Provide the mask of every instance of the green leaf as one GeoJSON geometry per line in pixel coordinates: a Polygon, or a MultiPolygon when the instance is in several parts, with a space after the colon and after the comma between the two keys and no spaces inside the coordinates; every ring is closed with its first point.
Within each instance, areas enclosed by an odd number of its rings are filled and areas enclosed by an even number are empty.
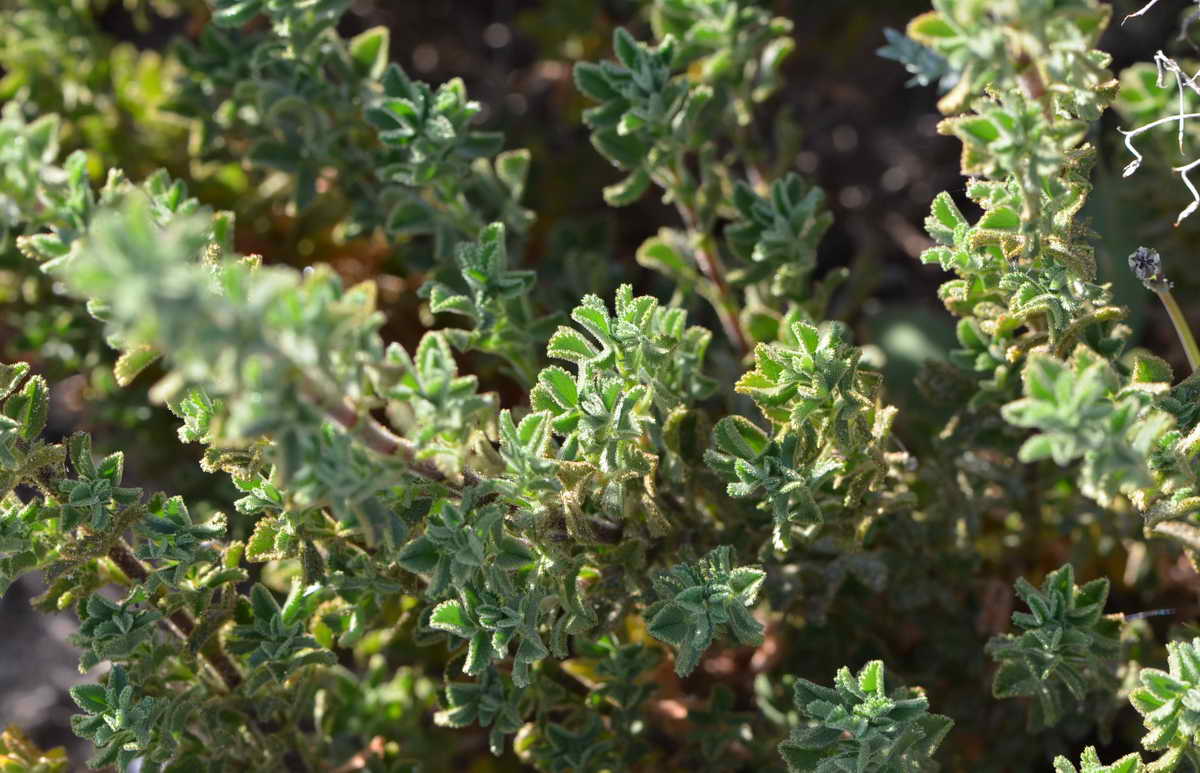
{"type": "Polygon", "coordinates": [[[488,668],[493,657],[494,652],[491,635],[485,631],[480,631],[470,636],[467,655],[463,668],[463,672],[472,675],[478,675],[488,668]]]}
{"type": "Polygon", "coordinates": [[[69,692],[71,697],[79,707],[92,714],[99,714],[107,709],[106,691],[103,686],[95,684],[80,684],[70,688],[69,692]]]}
{"type": "Polygon", "coordinates": [[[251,562],[260,562],[275,559],[281,557],[275,549],[276,541],[279,531],[279,525],[275,518],[264,517],[259,519],[250,538],[247,542],[245,555],[251,562]]]}
{"type": "Polygon", "coordinates": [[[406,237],[427,234],[433,232],[433,216],[428,206],[420,202],[408,200],[396,205],[387,216],[385,228],[391,234],[396,237],[406,237]]]}
{"type": "Polygon", "coordinates": [[[648,609],[648,630],[650,634],[676,648],[675,673],[684,677],[695,668],[717,634],[726,629],[741,643],[753,645],[762,642],[763,626],[754,619],[745,608],[755,600],[762,579],[753,568],[732,566],[733,552],[729,546],[719,546],[695,563],[677,565],[654,579],[653,583],[660,600],[648,609]]]}
{"type": "Polygon", "coordinates": [[[580,61],[575,64],[573,70],[573,78],[577,88],[586,96],[598,102],[605,102],[620,98],[619,92],[610,86],[607,78],[602,67],[592,62],[580,61]]]}
{"type": "MultiPolygon", "coordinates": [[[[1131,753],[1126,755],[1109,765],[1103,765],[1094,746],[1089,746],[1083,752],[1078,770],[1065,756],[1057,756],[1054,761],[1055,773],[1141,773],[1147,768],[1137,753],[1131,753]]],[[[1161,769],[1169,769],[1165,764],[1161,769]]]]}
{"type": "Polygon", "coordinates": [[[499,154],[496,159],[496,169],[497,175],[501,181],[508,189],[514,201],[519,201],[523,195],[531,160],[531,152],[526,149],[517,149],[499,154]]]}
{"type": "Polygon", "coordinates": [[[61,118],[55,114],[47,114],[39,117],[28,125],[25,139],[29,146],[30,153],[44,164],[51,164],[57,159],[59,152],[59,137],[61,126],[61,118]]]}
{"type": "Polygon", "coordinates": [[[778,748],[791,773],[806,771],[912,771],[935,770],[934,754],[953,724],[948,717],[928,713],[928,701],[920,692],[906,688],[897,688],[888,693],[884,692],[884,667],[882,661],[871,661],[853,677],[847,668],[840,669],[834,679],[835,689],[830,689],[799,678],[794,687],[794,703],[801,722],[778,748]]]}
{"type": "Polygon", "coordinates": [[[1013,621],[1022,633],[994,636],[985,649],[999,664],[993,682],[993,696],[1000,698],[1031,696],[1037,700],[1028,708],[1032,727],[1054,726],[1074,708],[1082,708],[1089,696],[1097,697],[1110,694],[1118,688],[1117,659],[1120,653],[1119,626],[1114,618],[1101,615],[1110,585],[1105,578],[1094,580],[1081,588],[1075,585],[1073,568],[1068,564],[1047,575],[1039,589],[1019,577],[1015,585],[1016,594],[1029,606],[1032,613],[1014,612],[1013,621]]]}
{"type": "Polygon", "coordinates": [[[918,16],[910,22],[907,32],[910,37],[920,42],[927,43],[932,39],[950,39],[957,38],[958,34],[952,26],[944,20],[938,12],[932,11],[918,16]]]}
{"type": "MultiPolygon", "coordinates": [[[[594,348],[581,334],[570,328],[560,326],[550,339],[547,348],[547,355],[554,358],[576,363],[584,362],[596,356],[597,352],[594,348]]],[[[565,393],[558,389],[556,382],[554,394],[558,396],[565,393]]]]}
{"type": "Polygon", "coordinates": [[[218,25],[224,27],[239,27],[247,23],[261,12],[262,0],[236,0],[232,2],[222,2],[214,12],[213,21],[218,25]]]}
{"type": "Polygon", "coordinates": [[[770,442],[765,432],[742,416],[730,416],[722,419],[714,426],[713,437],[717,448],[726,453],[745,459],[755,459],[765,452],[770,442]]]}
{"type": "Polygon", "coordinates": [[[647,630],[652,636],[673,646],[679,647],[687,640],[692,628],[687,610],[678,604],[668,604],[661,609],[649,622],[647,630]]]}
{"type": "Polygon", "coordinates": [[[1139,353],[1135,356],[1132,377],[1133,383],[1173,383],[1173,372],[1169,363],[1159,357],[1146,353],[1139,353]]]}
{"type": "Polygon", "coordinates": [[[280,614],[280,608],[273,595],[262,583],[256,583],[251,590],[251,603],[255,617],[261,620],[270,620],[280,614]]]}
{"type": "Polygon", "coordinates": [[[534,559],[534,554],[526,544],[514,538],[505,536],[497,541],[498,552],[496,556],[497,565],[503,569],[509,570],[521,568],[531,563],[534,559]]]}
{"type": "Polygon", "coordinates": [[[19,385],[28,374],[31,367],[26,363],[22,362],[11,364],[6,364],[0,363],[0,400],[7,398],[19,385]]]}
{"type": "Polygon", "coordinates": [[[364,78],[377,79],[383,74],[388,64],[390,33],[388,27],[380,25],[366,30],[349,40],[348,48],[358,74],[364,78]]]}
{"type": "Polygon", "coordinates": [[[632,70],[637,70],[641,60],[639,55],[640,47],[638,43],[625,28],[618,27],[614,30],[613,41],[613,50],[619,61],[626,67],[632,70]]]}
{"type": "Polygon", "coordinates": [[[123,387],[128,385],[143,371],[159,358],[158,352],[147,346],[141,346],[126,351],[121,354],[114,366],[114,376],[118,384],[123,387]]]}
{"type": "Polygon", "coordinates": [[[639,264],[656,270],[668,276],[681,285],[689,286],[697,281],[697,273],[694,267],[674,246],[664,239],[661,231],[659,236],[651,237],[642,243],[637,252],[636,259],[639,264]]]}
{"type": "Polygon", "coordinates": [[[3,406],[3,414],[21,423],[20,434],[25,440],[30,441],[38,437],[46,425],[49,407],[49,391],[45,380],[40,376],[33,376],[26,381],[23,387],[8,397],[3,406]]]}
{"type": "MultiPolygon", "coordinates": [[[[597,151],[619,168],[634,171],[624,182],[611,186],[605,190],[613,189],[628,190],[628,195],[633,197],[631,201],[641,196],[650,183],[650,178],[643,166],[649,146],[638,134],[621,134],[614,128],[598,130],[592,134],[592,142],[597,151]]],[[[612,195],[618,194],[605,194],[606,201],[612,195]]]]}
{"type": "Polygon", "coordinates": [[[651,181],[649,174],[645,169],[639,168],[619,183],[604,187],[603,192],[605,202],[611,206],[618,207],[630,205],[640,199],[648,189],[651,181]]]}
{"type": "Polygon", "coordinates": [[[968,223],[948,193],[942,192],[935,197],[932,207],[932,214],[925,222],[927,233],[939,243],[946,245],[955,244],[957,229],[968,227],[968,223]]]}
{"type": "Polygon", "coordinates": [[[397,563],[403,568],[411,572],[421,574],[427,574],[433,571],[437,566],[440,555],[435,544],[428,537],[423,536],[415,539],[403,547],[397,556],[397,563]]]}
{"type": "Polygon", "coordinates": [[[956,126],[967,138],[981,144],[987,144],[995,141],[1000,138],[1001,134],[1000,130],[995,123],[985,117],[976,117],[959,121],[956,126]]]}
{"type": "Polygon", "coordinates": [[[1167,643],[1169,672],[1144,667],[1138,674],[1140,685],[1130,693],[1130,701],[1139,713],[1148,732],[1142,741],[1144,747],[1150,750],[1169,750],[1177,755],[1195,755],[1198,726],[1194,701],[1186,696],[1194,694],[1200,687],[1196,679],[1188,677],[1188,662],[1196,662],[1200,657],[1200,637],[1189,642],[1175,641],[1167,643]]]}
{"type": "Polygon", "coordinates": [[[978,223],[978,228],[1007,231],[1019,231],[1022,226],[1021,218],[1016,210],[1006,207],[987,211],[978,223]]]}

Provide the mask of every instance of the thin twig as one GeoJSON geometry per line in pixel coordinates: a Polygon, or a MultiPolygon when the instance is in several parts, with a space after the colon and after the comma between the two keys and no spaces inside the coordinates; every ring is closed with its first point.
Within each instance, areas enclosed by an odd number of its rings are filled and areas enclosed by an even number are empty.
{"type": "MultiPolygon", "coordinates": [[[[1143,160],[1143,155],[1137,150],[1132,141],[1134,137],[1158,126],[1177,121],[1181,122],[1187,119],[1200,118],[1200,111],[1191,113],[1182,113],[1161,118],[1129,131],[1118,129],[1125,138],[1125,145],[1135,158],[1123,168],[1123,176],[1128,177],[1138,170],[1143,160]]],[[[1175,224],[1176,226],[1200,207],[1200,194],[1188,176],[1193,169],[1200,165],[1200,158],[1180,167],[1174,167],[1173,171],[1180,173],[1185,185],[1192,194],[1193,200],[1177,217],[1175,224]]]]}
{"type": "MultiPolygon", "coordinates": [[[[716,293],[713,304],[727,336],[741,359],[750,352],[750,346],[739,320],[733,310],[733,299],[725,275],[724,268],[718,257],[701,243],[696,245],[695,258],[698,266],[703,274],[710,280],[716,293]]],[[[679,203],[678,208],[690,233],[708,236],[699,227],[694,209],[679,203]]]]}
{"type": "Polygon", "coordinates": [[[1053,122],[1053,112],[1051,102],[1045,84],[1034,60],[1023,53],[1016,62],[1018,80],[1026,97],[1036,102],[1041,106],[1043,114],[1048,122],[1053,122]]]}
{"type": "Polygon", "coordinates": [[[1138,11],[1128,14],[1123,18],[1121,23],[1122,25],[1131,18],[1142,16],[1154,7],[1160,0],[1151,0],[1138,11]]]}
{"type": "MultiPolygon", "coordinates": [[[[1143,157],[1132,144],[1132,137],[1161,125],[1172,122],[1177,122],[1177,140],[1181,154],[1184,152],[1184,137],[1186,120],[1200,116],[1196,113],[1185,113],[1184,89],[1190,89],[1200,96],[1200,86],[1197,82],[1200,72],[1188,77],[1179,64],[1160,50],[1154,56],[1157,71],[1156,84],[1158,88],[1163,89],[1167,87],[1166,75],[1170,74],[1175,77],[1178,95],[1179,111],[1176,115],[1164,117],[1127,132],[1120,130],[1125,137],[1125,145],[1134,156],[1134,160],[1127,164],[1123,171],[1123,176],[1129,176],[1139,168],[1143,157]]],[[[1172,169],[1180,174],[1193,199],[1189,205],[1179,213],[1175,222],[1176,226],[1200,207],[1200,194],[1189,178],[1189,173],[1200,164],[1199,160],[1172,169]]]]}
{"type": "MultiPolygon", "coordinates": [[[[235,691],[243,681],[242,673],[219,645],[200,653],[216,673],[229,691],[235,691]]],[[[149,578],[149,572],[144,564],[134,556],[129,546],[122,540],[118,540],[109,550],[108,557],[131,579],[144,584],[149,578]]],[[[195,630],[195,623],[185,610],[178,610],[167,617],[177,634],[186,641],[195,630]]]]}
{"type": "MultiPolygon", "coordinates": [[[[433,463],[419,458],[417,446],[407,439],[397,436],[369,415],[359,410],[349,398],[330,396],[311,381],[306,381],[302,386],[302,393],[329,418],[359,438],[366,446],[385,456],[397,456],[409,464],[413,472],[427,479],[454,487],[459,486],[433,463]]],[[[473,470],[465,469],[461,473],[463,485],[472,486],[482,483],[482,479],[473,470]]]]}
{"type": "Polygon", "coordinates": [[[1174,167],[1173,171],[1180,173],[1185,185],[1191,193],[1193,198],[1192,202],[1179,213],[1174,225],[1178,227],[1182,220],[1191,215],[1200,205],[1200,193],[1190,179],[1189,174],[1193,169],[1200,165],[1200,158],[1194,161],[1181,167],[1174,167]]]}

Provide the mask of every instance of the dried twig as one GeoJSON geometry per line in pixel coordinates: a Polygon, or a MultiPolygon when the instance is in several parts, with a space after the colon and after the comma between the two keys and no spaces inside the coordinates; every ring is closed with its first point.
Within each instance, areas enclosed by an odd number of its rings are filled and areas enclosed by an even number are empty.
{"type": "MultiPolygon", "coordinates": [[[[1123,177],[1132,174],[1141,166],[1142,154],[1134,147],[1133,138],[1156,127],[1177,122],[1178,126],[1178,143],[1183,154],[1183,128],[1189,119],[1200,118],[1200,113],[1184,113],[1183,89],[1190,89],[1200,96],[1200,70],[1190,77],[1177,62],[1161,51],[1154,55],[1154,63],[1158,68],[1158,88],[1165,89],[1168,73],[1175,77],[1175,85],[1180,97],[1180,107],[1177,114],[1169,115],[1129,131],[1119,130],[1125,138],[1126,146],[1134,157],[1124,168],[1123,177]]],[[[1171,169],[1180,175],[1192,196],[1192,202],[1185,207],[1175,219],[1176,226],[1200,207],[1200,194],[1188,175],[1200,164],[1200,159],[1193,161],[1171,169]]]]}
{"type": "Polygon", "coordinates": [[[1151,0],[1138,11],[1126,15],[1122,20],[1122,25],[1131,18],[1142,16],[1153,8],[1160,0],[1151,0]]]}

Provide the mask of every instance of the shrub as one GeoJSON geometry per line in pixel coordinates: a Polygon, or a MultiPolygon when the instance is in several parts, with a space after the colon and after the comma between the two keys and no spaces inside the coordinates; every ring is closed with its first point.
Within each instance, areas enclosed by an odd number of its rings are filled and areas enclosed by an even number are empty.
{"type": "MultiPolygon", "coordinates": [[[[1071,562],[1045,575],[1040,588],[1016,576],[1022,610],[1005,626],[1011,556],[1070,541],[1073,562],[1103,570],[1111,556],[1200,552],[1197,378],[1176,379],[1168,362],[1140,347],[1096,260],[1096,235],[1081,216],[1098,158],[1088,133],[1120,91],[1098,42],[1113,10],[1097,1],[936,0],[884,49],[923,83],[943,83],[941,133],[961,140],[965,195],[933,198],[922,260],[952,274],[937,293],[955,322],[957,349],[924,365],[915,385],[938,411],[901,415],[881,361],[829,307],[849,271],[818,266],[818,246],[833,221],[820,188],[791,168],[791,119],[776,101],[794,45],[792,21],[738,0],[650,1],[650,41],[618,26],[609,58],[575,63],[573,75],[591,145],[622,174],[601,192],[610,207],[630,207],[654,191],[671,219],[636,250],[651,278],[563,298],[566,262],[525,269],[538,234],[523,198],[538,156],[477,127],[481,109],[458,78],[433,87],[393,63],[386,26],[342,36],[349,0],[214,0],[209,24],[163,57],[110,46],[89,3],[37,3],[9,12],[0,134],[0,245],[14,302],[4,318],[40,360],[0,365],[0,589],[35,571],[47,581],[38,610],[77,613],[81,669],[109,664],[102,676],[74,688],[72,729],[96,747],[89,765],[166,771],[463,769],[456,736],[543,771],[675,769],[831,771],[989,770],[1075,767],[1066,751],[1128,731],[1126,700],[1143,716],[1148,764],[1134,751],[1106,768],[1093,745],[1081,753],[1083,771],[1197,768],[1197,640],[1165,642],[1170,673],[1139,665],[1158,654],[1147,626],[1105,610],[1111,582],[1102,575],[1077,586],[1071,562]],[[126,461],[175,467],[132,440],[97,453],[90,433],[48,433],[52,381],[83,373],[98,404],[115,413],[130,402],[116,388],[148,384],[216,483],[194,496],[149,493],[127,481],[126,461]],[[379,281],[242,253],[240,219],[266,210],[312,224],[325,245],[381,250],[394,270],[422,283],[419,335],[393,335],[379,281]],[[85,86],[129,94],[135,80],[150,97],[79,107],[67,92],[85,86]],[[101,131],[126,121],[148,136],[135,154],[101,131]],[[54,70],[45,52],[65,43],[83,59],[54,70]],[[145,173],[147,158],[173,168],[145,173]]],[[[1128,258],[1133,274],[1163,301],[1192,367],[1200,357],[1158,253],[1145,247],[1128,258]]],[[[55,770],[66,764],[13,729],[0,737],[5,770],[55,770]]],[[[1133,70],[1121,106],[1155,127],[1182,121],[1133,70]]],[[[141,16],[209,18],[203,3],[139,5],[141,16]]]]}

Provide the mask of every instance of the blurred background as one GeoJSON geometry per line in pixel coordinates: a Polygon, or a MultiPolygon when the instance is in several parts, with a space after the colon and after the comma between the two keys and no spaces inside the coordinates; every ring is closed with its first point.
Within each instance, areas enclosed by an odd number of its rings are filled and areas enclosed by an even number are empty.
{"type": "MultiPolygon", "coordinates": [[[[910,384],[920,364],[954,347],[954,321],[937,300],[936,288],[947,277],[935,266],[922,266],[916,258],[929,243],[921,224],[936,193],[949,190],[967,211],[957,140],[937,135],[936,87],[905,87],[910,77],[898,63],[878,56],[887,28],[903,29],[909,18],[928,9],[927,0],[861,0],[840,3],[774,0],[772,10],[795,21],[796,52],[786,64],[786,84],[768,106],[801,127],[802,137],[792,167],[825,188],[836,223],[821,247],[818,275],[845,265],[852,277],[834,299],[831,316],[850,322],[860,343],[874,345],[887,360],[889,399],[919,432],[922,401],[910,384]]],[[[333,238],[330,214],[317,205],[298,218],[287,199],[235,157],[199,159],[190,125],[170,110],[181,72],[174,54],[178,40],[195,39],[209,17],[201,0],[0,0],[0,98],[64,117],[64,151],[85,148],[95,180],[114,165],[136,180],[164,166],[206,204],[237,211],[237,250],[297,266],[327,261],[350,281],[375,278],[389,322],[384,335],[412,346],[423,331],[419,271],[395,258],[380,240],[333,238]]],[[[434,84],[459,76],[483,107],[480,126],[505,132],[507,148],[529,147],[534,162],[524,204],[538,216],[523,263],[554,282],[564,308],[586,292],[630,281],[643,292],[655,292],[661,280],[633,260],[636,248],[663,225],[678,225],[677,214],[652,195],[621,211],[605,207],[599,191],[620,176],[591,146],[579,114],[588,104],[571,83],[572,62],[608,58],[613,27],[629,26],[639,38],[647,35],[642,4],[634,0],[481,0],[418,3],[395,0],[357,0],[339,30],[347,37],[380,23],[391,29],[391,56],[415,78],[434,84]]],[[[205,476],[195,463],[196,450],[177,444],[172,417],[146,400],[151,377],[118,391],[107,369],[113,357],[89,323],[29,270],[10,243],[0,244],[0,355],[31,362],[55,384],[51,432],[56,438],[81,428],[93,432],[98,447],[147,450],[127,460],[127,481],[217,506],[232,499],[225,477],[205,476]]],[[[1199,216],[1173,229],[1174,215],[1191,200],[1187,190],[1166,167],[1181,158],[1165,136],[1161,161],[1152,158],[1133,179],[1119,174],[1129,159],[1115,128],[1128,124],[1111,111],[1094,131],[1100,159],[1086,215],[1096,232],[1102,282],[1113,282],[1119,302],[1131,308],[1136,339],[1183,371],[1186,361],[1165,316],[1125,268],[1126,255],[1142,243],[1159,249],[1192,324],[1200,324],[1199,216]]],[[[66,745],[75,761],[89,754],[70,731],[68,687],[78,679],[70,615],[42,615],[29,608],[36,584],[23,582],[0,599],[0,723],[21,725],[41,746],[66,745]]],[[[1150,59],[1160,47],[1189,58],[1198,52],[1179,32],[1193,2],[1162,0],[1150,14],[1110,30],[1101,46],[1114,55],[1113,72],[1150,59]]],[[[1113,597],[1129,612],[1148,601],[1177,608],[1181,620],[1198,611],[1195,573],[1167,562],[1153,599],[1113,597]]],[[[1121,562],[1114,569],[1076,566],[1078,576],[1121,575],[1121,562]]],[[[1115,18],[1138,9],[1139,2],[1114,2],[1115,18]]],[[[429,692],[410,685],[415,701],[431,703],[429,692]]],[[[496,381],[507,404],[516,401],[511,386],[496,381]]]]}

